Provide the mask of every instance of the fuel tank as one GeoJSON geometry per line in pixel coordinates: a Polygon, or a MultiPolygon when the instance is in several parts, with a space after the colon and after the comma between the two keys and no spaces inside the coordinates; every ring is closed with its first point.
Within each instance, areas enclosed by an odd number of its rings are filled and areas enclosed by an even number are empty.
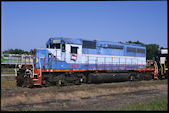
{"type": "Polygon", "coordinates": [[[90,77],[91,83],[104,83],[113,82],[117,82],[128,81],[129,79],[130,74],[126,73],[93,73],[89,75],[91,76],[90,77]]]}

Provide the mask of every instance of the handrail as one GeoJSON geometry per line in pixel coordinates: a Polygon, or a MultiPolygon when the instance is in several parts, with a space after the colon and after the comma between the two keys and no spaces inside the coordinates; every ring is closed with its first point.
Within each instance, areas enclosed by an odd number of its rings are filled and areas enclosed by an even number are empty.
{"type": "Polygon", "coordinates": [[[34,57],[33,60],[32,64],[33,68],[33,77],[34,75],[34,62],[33,64],[34,60],[34,57]]]}
{"type": "Polygon", "coordinates": [[[157,77],[158,71],[158,66],[156,61],[154,61],[154,65],[153,65],[155,70],[154,71],[154,79],[157,79],[158,79],[158,75],[157,77]],[[156,78],[155,77],[156,75],[156,78]]]}
{"type": "Polygon", "coordinates": [[[39,57],[39,61],[40,71],[40,76],[38,77],[41,77],[41,66],[40,59],[39,57]]]}

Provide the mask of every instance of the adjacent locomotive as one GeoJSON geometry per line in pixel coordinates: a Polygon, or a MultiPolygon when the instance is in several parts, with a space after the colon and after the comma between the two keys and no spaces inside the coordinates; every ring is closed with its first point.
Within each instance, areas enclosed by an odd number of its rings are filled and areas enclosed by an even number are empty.
{"type": "Polygon", "coordinates": [[[156,78],[156,73],[155,69],[154,64],[151,66],[147,66],[146,61],[146,48],[141,46],[137,44],[119,43],[115,42],[90,40],[77,39],[65,38],[60,37],[58,38],[50,38],[46,44],[46,48],[35,49],[34,56],[34,61],[31,68],[27,66],[21,66],[17,73],[17,86],[23,86],[26,84],[27,87],[31,87],[34,85],[45,85],[58,84],[60,85],[70,83],[78,84],[83,83],[90,83],[119,81],[132,80],[138,79],[139,80],[156,78]]]}

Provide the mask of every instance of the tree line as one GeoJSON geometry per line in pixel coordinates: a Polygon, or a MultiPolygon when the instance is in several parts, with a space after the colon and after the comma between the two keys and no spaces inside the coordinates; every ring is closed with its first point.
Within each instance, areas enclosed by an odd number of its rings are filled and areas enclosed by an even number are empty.
{"type": "MultiPolygon", "coordinates": [[[[160,45],[154,44],[145,44],[139,41],[131,42],[133,41],[127,41],[127,43],[135,44],[139,44],[145,47],[146,47],[146,59],[151,60],[154,58],[152,57],[158,56],[160,52],[160,49],[164,48],[159,46],[160,45]]],[[[30,51],[25,51],[21,49],[10,49],[6,50],[2,53],[11,54],[25,54],[30,55],[34,53],[35,52],[31,49],[30,51]]]]}
{"type": "Polygon", "coordinates": [[[25,51],[21,49],[9,49],[4,51],[3,50],[3,54],[22,54],[31,55],[33,52],[32,48],[30,51],[25,51]]]}

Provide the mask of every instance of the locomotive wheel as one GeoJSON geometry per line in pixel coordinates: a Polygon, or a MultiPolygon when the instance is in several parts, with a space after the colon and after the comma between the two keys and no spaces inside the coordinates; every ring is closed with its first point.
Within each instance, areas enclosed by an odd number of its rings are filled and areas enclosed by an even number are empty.
{"type": "Polygon", "coordinates": [[[64,80],[60,80],[62,79],[58,80],[58,82],[56,82],[57,85],[62,86],[67,85],[67,82],[64,80]]]}
{"type": "Polygon", "coordinates": [[[28,84],[27,87],[30,88],[34,87],[33,86],[33,81],[29,76],[28,80],[28,84]]]}
{"type": "Polygon", "coordinates": [[[22,87],[24,82],[24,75],[23,77],[24,73],[24,70],[19,69],[21,70],[17,71],[16,81],[16,85],[19,87],[22,87]]]}
{"type": "Polygon", "coordinates": [[[44,80],[43,83],[44,86],[47,87],[52,85],[48,80],[44,80]]]}
{"type": "Polygon", "coordinates": [[[79,79],[78,79],[74,81],[75,86],[76,85],[80,85],[81,84],[79,79]]]}
{"type": "Polygon", "coordinates": [[[53,85],[48,81],[46,79],[46,83],[45,86],[47,87],[53,85]]]}
{"type": "Polygon", "coordinates": [[[144,76],[144,80],[151,80],[152,79],[152,75],[150,73],[146,73],[144,76]]]}
{"type": "Polygon", "coordinates": [[[86,76],[83,76],[82,79],[83,79],[82,83],[86,83],[87,81],[87,80],[86,76]]]}
{"type": "Polygon", "coordinates": [[[58,82],[58,86],[59,84],[61,87],[62,83],[62,80],[59,80],[58,82]]]}
{"type": "Polygon", "coordinates": [[[89,73],[89,75],[87,75],[87,82],[89,85],[92,81],[92,77],[89,73]]]}
{"type": "Polygon", "coordinates": [[[20,75],[19,74],[16,78],[16,84],[18,87],[22,87],[24,82],[24,78],[20,75]]]}
{"type": "Polygon", "coordinates": [[[138,80],[140,80],[140,81],[144,79],[143,75],[141,74],[139,74],[139,76],[138,80]]]}
{"type": "Polygon", "coordinates": [[[23,87],[32,88],[33,86],[33,80],[29,77],[30,78],[25,78],[24,80],[23,87]]]}
{"type": "Polygon", "coordinates": [[[134,75],[131,75],[129,78],[130,81],[135,81],[135,79],[134,75]]]}
{"type": "Polygon", "coordinates": [[[24,78],[24,81],[22,87],[27,87],[28,83],[28,82],[27,78],[24,78]]]}

